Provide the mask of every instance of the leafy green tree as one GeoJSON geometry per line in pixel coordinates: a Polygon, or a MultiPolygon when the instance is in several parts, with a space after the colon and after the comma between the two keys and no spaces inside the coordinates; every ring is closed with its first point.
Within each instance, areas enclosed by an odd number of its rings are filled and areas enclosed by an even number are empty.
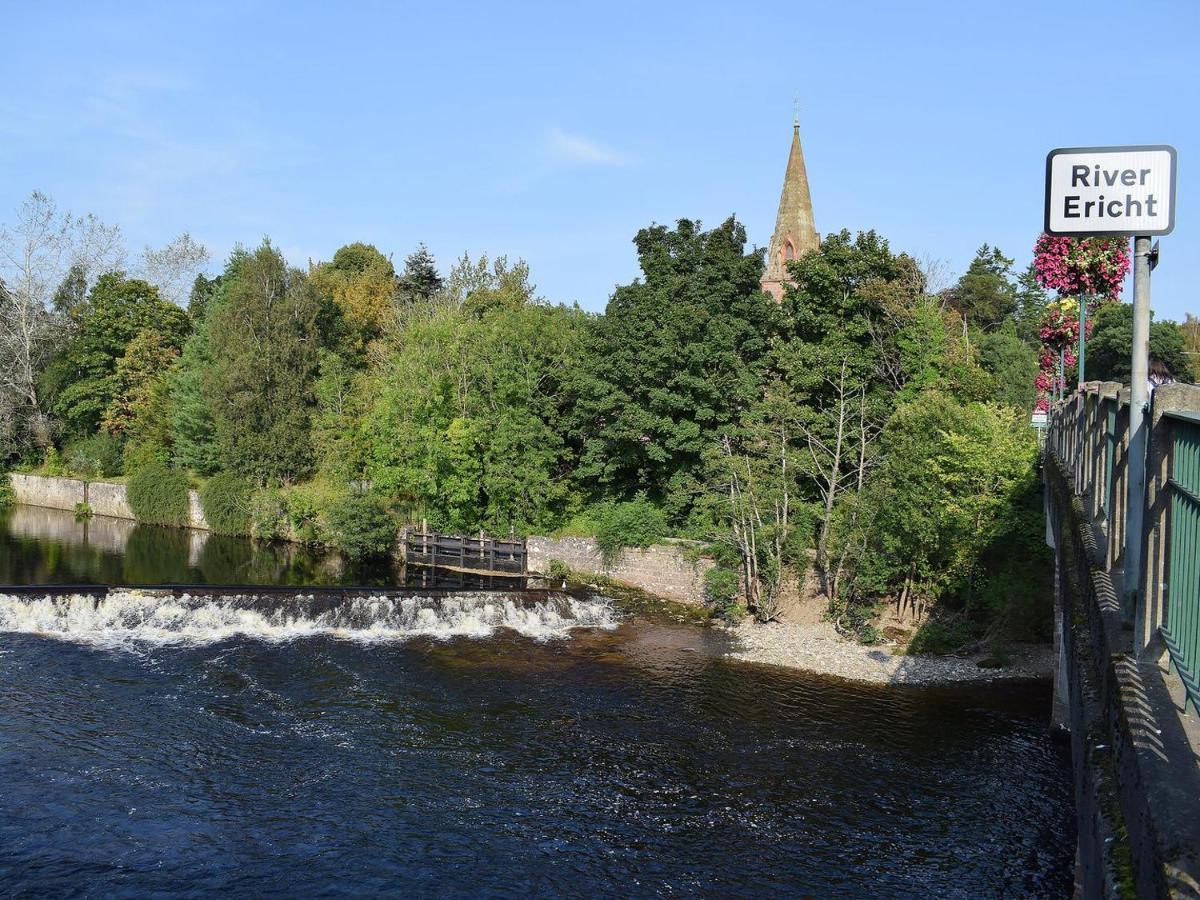
{"type": "Polygon", "coordinates": [[[1019,336],[1017,323],[1009,318],[1000,327],[982,335],[977,342],[981,365],[994,379],[991,395],[996,401],[1026,411],[1032,411],[1036,398],[1035,380],[1039,371],[1037,352],[1019,336]]]}
{"type": "Polygon", "coordinates": [[[319,301],[303,272],[288,267],[281,253],[266,240],[232,272],[219,304],[211,311],[208,326],[208,351],[213,362],[203,375],[203,385],[211,409],[217,445],[228,469],[251,478],[291,480],[308,472],[312,465],[309,425],[312,380],[317,368],[319,301]]]}
{"type": "Polygon", "coordinates": [[[204,386],[205,373],[211,365],[206,327],[203,323],[185,344],[179,362],[167,375],[168,404],[173,462],[178,466],[206,475],[214,474],[220,467],[220,456],[212,412],[204,386]]]}
{"type": "Polygon", "coordinates": [[[1039,330],[1050,296],[1038,281],[1035,264],[1031,262],[1017,279],[1015,320],[1017,325],[1017,332],[1021,339],[1036,349],[1041,344],[1039,330]]]}
{"type": "Polygon", "coordinates": [[[141,280],[125,278],[121,273],[108,273],[100,277],[90,293],[85,307],[80,311],[75,334],[62,353],[49,366],[59,386],[53,409],[62,420],[68,434],[85,435],[97,430],[105,412],[121,393],[122,385],[117,370],[118,361],[124,356],[128,345],[142,331],[152,329],[157,332],[159,347],[179,350],[190,329],[189,319],[181,309],[160,297],[156,288],[141,280]]]}
{"type": "Polygon", "coordinates": [[[759,287],[763,261],[760,251],[745,251],[745,228],[732,217],[716,228],[705,232],[697,222],[681,219],[674,229],[656,225],[640,230],[635,239],[643,278],[617,288],[603,317],[593,320],[584,354],[573,431],[583,450],[578,476],[584,483],[625,497],[643,489],[654,500],[666,500],[671,517],[681,520],[703,488],[702,455],[759,395],[767,368],[771,337],[779,331],[782,311],[759,287]]]}
{"type": "MultiPolygon", "coordinates": [[[[1094,324],[1086,349],[1086,377],[1090,380],[1111,380],[1129,383],[1132,351],[1133,306],[1122,303],[1107,303],[1098,307],[1094,314],[1094,324]]],[[[1178,324],[1170,320],[1150,323],[1150,356],[1161,361],[1177,380],[1186,381],[1191,378],[1191,367],[1185,349],[1185,335],[1178,324]]]]}
{"type": "Polygon", "coordinates": [[[75,264],[70,267],[67,274],[56,290],[52,299],[52,306],[55,312],[67,320],[72,322],[76,321],[87,300],[88,284],[86,268],[79,264],[75,264]]]}
{"type": "Polygon", "coordinates": [[[194,324],[198,326],[205,319],[210,300],[217,294],[221,286],[223,276],[219,275],[209,279],[203,273],[196,275],[189,297],[187,311],[194,324]]]}
{"type": "Polygon", "coordinates": [[[822,507],[817,540],[817,565],[826,578],[826,589],[831,591],[833,578],[827,552],[835,507],[842,491],[860,489],[873,454],[873,442],[889,412],[893,394],[915,379],[920,382],[936,376],[922,341],[929,325],[940,326],[940,315],[930,306],[918,308],[924,284],[915,261],[903,254],[893,254],[886,240],[871,231],[852,236],[844,231],[826,236],[819,250],[805,254],[788,267],[794,281],[785,291],[784,310],[788,321],[784,339],[776,343],[772,360],[797,411],[794,429],[806,449],[797,459],[822,507]],[[899,322],[914,330],[907,334],[899,322]]]}
{"type": "Polygon", "coordinates": [[[429,300],[443,289],[444,282],[437,270],[434,258],[422,242],[406,259],[404,272],[399,280],[399,292],[403,301],[409,303],[429,300]]]}
{"type": "Polygon", "coordinates": [[[364,380],[358,389],[370,398],[362,424],[363,436],[345,438],[365,451],[367,478],[388,496],[410,502],[438,528],[472,531],[482,527],[494,533],[554,528],[571,502],[570,449],[566,443],[564,419],[573,399],[567,386],[578,361],[585,317],[579,310],[541,305],[528,298],[525,303],[506,303],[471,312],[455,305],[442,306],[423,316],[414,316],[390,339],[396,348],[384,367],[364,380]]]}
{"type": "Polygon", "coordinates": [[[378,338],[391,321],[397,290],[397,279],[392,263],[373,246],[361,242],[342,246],[336,253],[332,261],[315,267],[311,274],[311,281],[316,291],[332,303],[333,311],[326,310],[321,318],[321,329],[325,346],[337,348],[342,355],[349,357],[361,356],[370,342],[378,338]]]}
{"type": "Polygon", "coordinates": [[[1013,260],[1003,255],[999,249],[985,244],[978,250],[967,271],[949,292],[948,297],[949,304],[971,324],[984,329],[996,326],[1015,311],[1017,304],[1017,289],[1012,280],[1012,270],[1013,260]]]}
{"type": "Polygon", "coordinates": [[[166,343],[157,329],[151,327],[142,330],[130,341],[116,366],[117,393],[106,409],[101,424],[104,429],[114,434],[136,435],[139,439],[151,438],[147,432],[154,431],[153,438],[164,444],[169,441],[165,383],[168,371],[180,355],[180,349],[166,343]]]}
{"type": "Polygon", "coordinates": [[[1011,407],[961,402],[940,392],[927,392],[897,410],[882,436],[882,462],[860,499],[870,513],[861,523],[862,545],[855,554],[853,590],[861,596],[894,598],[903,613],[909,609],[919,613],[947,595],[970,594],[981,572],[980,559],[992,542],[1007,531],[1015,511],[1015,498],[1023,493],[1034,474],[1037,446],[1024,413],[1011,407]]]}

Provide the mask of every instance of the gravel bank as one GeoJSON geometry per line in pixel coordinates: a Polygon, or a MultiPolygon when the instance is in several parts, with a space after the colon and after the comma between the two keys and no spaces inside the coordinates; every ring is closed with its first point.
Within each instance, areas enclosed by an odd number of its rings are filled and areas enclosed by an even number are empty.
{"type": "Polygon", "coordinates": [[[758,663],[802,669],[819,674],[872,683],[932,684],[967,681],[989,681],[1003,679],[1050,678],[1053,670],[1053,649],[1047,645],[1018,645],[1009,649],[1007,663],[1001,668],[982,668],[976,664],[987,655],[964,657],[896,656],[888,646],[868,647],[842,640],[828,623],[812,624],[767,624],[744,623],[729,630],[737,645],[727,654],[732,658],[758,663]]]}

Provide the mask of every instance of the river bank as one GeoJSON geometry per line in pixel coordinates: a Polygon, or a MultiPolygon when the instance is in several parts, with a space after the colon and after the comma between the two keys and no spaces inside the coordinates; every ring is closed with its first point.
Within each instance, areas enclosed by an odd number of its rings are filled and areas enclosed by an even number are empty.
{"type": "Polygon", "coordinates": [[[1004,680],[1049,679],[1053,671],[1053,647],[1047,644],[1023,644],[1010,647],[1000,667],[980,667],[979,662],[991,661],[989,653],[966,656],[896,655],[896,647],[860,645],[841,638],[829,623],[772,623],[764,625],[750,621],[725,629],[733,639],[733,645],[725,655],[732,659],[793,669],[860,682],[879,684],[939,684],[1004,680]]]}

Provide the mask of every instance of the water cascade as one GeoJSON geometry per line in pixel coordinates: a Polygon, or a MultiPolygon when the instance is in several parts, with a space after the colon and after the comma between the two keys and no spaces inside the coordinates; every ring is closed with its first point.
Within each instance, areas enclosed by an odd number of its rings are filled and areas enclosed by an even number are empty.
{"type": "Polygon", "coordinates": [[[475,592],[440,596],[398,595],[379,592],[317,594],[193,593],[115,588],[100,596],[84,593],[0,594],[0,632],[34,633],[82,642],[113,646],[133,642],[207,644],[239,634],[275,643],[320,634],[361,642],[400,641],[420,636],[443,639],[457,636],[486,637],[502,627],[539,640],[566,637],[573,628],[615,628],[616,617],[609,600],[597,597],[580,598],[554,592],[531,600],[518,594],[475,592]]]}

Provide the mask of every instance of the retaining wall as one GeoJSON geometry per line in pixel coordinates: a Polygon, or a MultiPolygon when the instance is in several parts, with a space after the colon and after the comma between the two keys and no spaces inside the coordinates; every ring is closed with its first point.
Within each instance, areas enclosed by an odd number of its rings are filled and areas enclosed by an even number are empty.
{"type": "MultiPolygon", "coordinates": [[[[16,501],[23,505],[73,511],[80,503],[88,503],[94,515],[131,520],[137,519],[128,503],[126,485],[112,482],[90,481],[72,478],[14,473],[9,475],[16,501]]],[[[189,527],[204,530],[208,528],[196,490],[189,492],[189,527]]]]}
{"type": "Polygon", "coordinates": [[[555,559],[578,572],[603,576],[656,595],[679,601],[698,604],[703,602],[703,576],[714,564],[711,559],[701,558],[692,563],[685,552],[692,542],[675,541],[644,548],[626,548],[617,562],[609,568],[605,566],[599,549],[592,538],[552,538],[532,536],[527,539],[528,567],[530,572],[544,574],[555,559]]]}

